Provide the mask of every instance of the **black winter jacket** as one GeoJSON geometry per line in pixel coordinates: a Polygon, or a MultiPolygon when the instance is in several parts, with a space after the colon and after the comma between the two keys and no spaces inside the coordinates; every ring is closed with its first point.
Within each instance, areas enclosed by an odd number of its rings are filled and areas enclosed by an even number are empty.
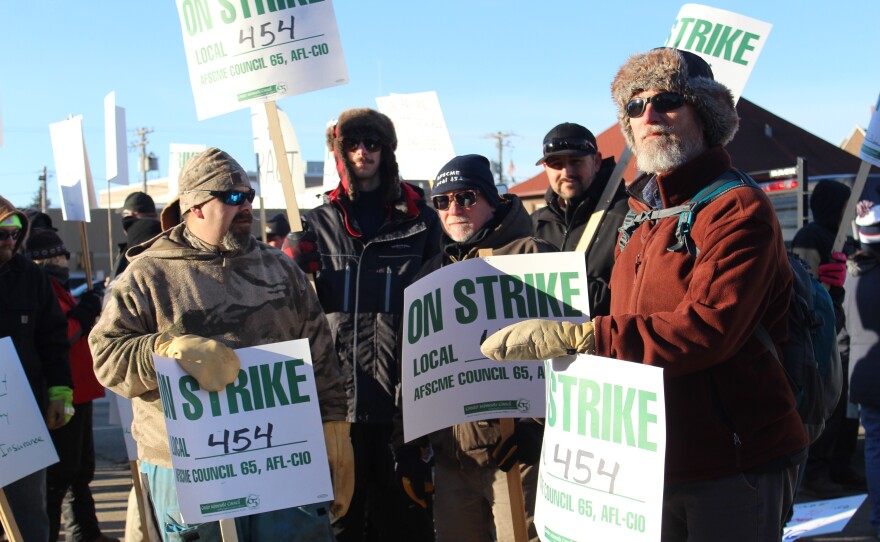
{"type": "Polygon", "coordinates": [[[442,232],[437,213],[426,205],[423,192],[412,185],[401,183],[401,197],[388,207],[386,219],[374,237],[365,241],[358,228],[351,202],[340,187],[325,195],[325,204],[303,214],[303,229],[316,232],[323,267],[316,275],[315,283],[319,300],[330,324],[340,364],[344,374],[346,395],[348,399],[348,419],[353,422],[391,424],[395,411],[394,396],[399,377],[397,354],[397,345],[402,319],[404,289],[411,284],[425,261],[438,252],[442,232]]]}
{"type": "MultiPolygon", "coordinates": [[[[531,217],[534,226],[535,236],[553,244],[561,251],[574,251],[599,200],[615,165],[614,158],[607,158],[602,161],[600,169],[582,201],[568,213],[559,205],[557,194],[549,187],[545,195],[546,207],[534,211],[531,217]]],[[[627,202],[628,196],[622,186],[614,196],[612,203],[597,231],[593,245],[586,255],[587,277],[588,275],[591,316],[608,315],[610,307],[610,291],[608,286],[614,261],[614,251],[617,243],[618,231],[629,209],[627,202]]]]}
{"type": "Polygon", "coordinates": [[[870,249],[857,252],[848,262],[848,272],[845,284],[845,306],[846,326],[850,341],[849,360],[849,400],[854,403],[866,404],[876,407],[880,406],[880,396],[877,392],[880,387],[880,251],[870,249]]]}

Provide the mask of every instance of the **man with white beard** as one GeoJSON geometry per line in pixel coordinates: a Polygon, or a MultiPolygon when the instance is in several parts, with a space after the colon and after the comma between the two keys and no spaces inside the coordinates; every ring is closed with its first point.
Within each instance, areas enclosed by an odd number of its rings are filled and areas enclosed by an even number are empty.
{"type": "Polygon", "coordinates": [[[723,147],[735,134],[739,123],[730,90],[715,79],[708,64],[692,53],[663,48],[632,56],[619,71],[611,86],[622,131],[646,175],[628,185],[631,212],[625,220],[610,284],[612,294],[610,316],[598,316],[585,325],[534,320],[506,327],[485,340],[481,351],[492,360],[543,359],[579,352],[662,367],[664,372],[667,442],[662,523],[662,541],[777,541],[793,498],[798,463],[804,456],[807,440],[784,369],[766,344],[779,351],[788,334],[788,311],[793,276],[772,205],[759,187],[731,167],[731,159],[723,147]],[[703,189],[737,177],[745,183],[722,193],[700,210],[688,232],[679,231],[676,208],[695,198],[703,189]]]}

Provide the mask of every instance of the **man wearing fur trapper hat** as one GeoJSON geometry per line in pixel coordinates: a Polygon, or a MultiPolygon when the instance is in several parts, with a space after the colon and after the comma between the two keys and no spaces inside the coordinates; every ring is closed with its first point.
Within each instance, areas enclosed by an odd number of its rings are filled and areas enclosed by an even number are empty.
{"type": "Polygon", "coordinates": [[[778,221],[769,200],[757,186],[747,178],[737,188],[724,192],[699,211],[683,244],[676,234],[679,215],[672,209],[687,202],[716,181],[737,179],[724,146],[733,136],[739,123],[730,91],[714,78],[710,66],[694,54],[665,47],[632,56],[618,71],[611,88],[622,130],[646,175],[627,186],[633,227],[622,234],[610,284],[612,294],[610,314],[581,325],[535,320],[506,327],[484,341],[482,352],[492,359],[543,359],[579,352],[658,366],[664,369],[667,433],[662,529],[663,541],[777,541],[792,500],[798,464],[808,443],[783,367],[768,346],[779,352],[786,338],[792,277],[778,221]]]}
{"type": "Polygon", "coordinates": [[[306,273],[314,273],[316,290],[335,337],[337,351],[346,381],[349,419],[352,423],[352,440],[357,463],[355,492],[348,515],[333,523],[339,542],[361,541],[367,520],[379,540],[422,540],[433,536],[428,515],[420,509],[413,509],[396,488],[393,475],[394,462],[388,447],[395,410],[394,394],[399,382],[397,347],[403,308],[403,293],[426,259],[438,252],[441,229],[436,213],[426,205],[424,194],[418,187],[400,181],[396,157],[397,135],[390,117],[369,108],[343,110],[335,124],[326,130],[327,145],[333,153],[341,180],[336,189],[325,194],[323,205],[303,214],[303,231],[290,233],[284,249],[306,273]]]}
{"type": "Polygon", "coordinates": [[[148,525],[151,539],[168,542],[189,540],[220,541],[219,523],[185,524],[180,514],[171,456],[152,353],[174,359],[206,391],[220,391],[239,378],[240,364],[234,349],[309,338],[335,500],[330,507],[323,503],[260,513],[235,519],[239,540],[333,541],[328,511],[344,516],[353,486],[353,463],[342,381],[330,330],[316,297],[301,271],[280,251],[256,241],[251,231],[254,190],[245,171],[230,155],[214,147],[190,158],[181,170],[179,182],[179,204],[181,223],[126,252],[130,264],[118,278],[89,340],[99,381],[116,393],[131,398],[134,415],[132,430],[152,512],[148,525]]]}

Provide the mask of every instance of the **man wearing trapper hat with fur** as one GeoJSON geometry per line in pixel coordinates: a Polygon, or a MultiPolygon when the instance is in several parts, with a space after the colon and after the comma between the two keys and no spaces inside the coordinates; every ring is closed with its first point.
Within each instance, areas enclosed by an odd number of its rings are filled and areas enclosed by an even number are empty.
{"type": "Polygon", "coordinates": [[[700,211],[689,234],[696,253],[676,246],[676,219],[649,213],[682,205],[715,181],[731,174],[731,159],[723,148],[732,138],[739,123],[730,90],[715,79],[708,64],[694,54],[664,47],[631,57],[618,72],[611,87],[621,128],[637,159],[639,168],[649,174],[628,185],[630,210],[650,216],[621,237],[611,279],[611,312],[582,325],[534,320],[506,327],[484,341],[482,352],[492,359],[545,359],[579,352],[663,367],[668,428],[662,526],[662,541],[778,541],[792,499],[797,469],[807,441],[783,367],[755,333],[763,327],[777,353],[786,337],[792,277],[776,216],[768,199],[758,187],[749,184],[723,193],[700,211]]]}
{"type": "MultiPolygon", "coordinates": [[[[118,280],[90,337],[97,376],[103,385],[132,400],[134,419],[132,427],[153,514],[153,539],[172,540],[220,540],[218,522],[186,526],[181,520],[152,352],[175,359],[207,391],[220,391],[239,376],[239,361],[233,349],[305,338],[309,339],[335,497],[331,510],[339,516],[346,512],[353,484],[353,465],[340,372],[327,322],[311,287],[298,267],[279,251],[256,241],[251,232],[253,191],[246,172],[230,155],[214,147],[190,159],[181,170],[179,202],[183,222],[127,252],[131,263],[118,280]]],[[[333,540],[327,507],[319,504],[246,516],[235,520],[240,540],[333,540]]]]}

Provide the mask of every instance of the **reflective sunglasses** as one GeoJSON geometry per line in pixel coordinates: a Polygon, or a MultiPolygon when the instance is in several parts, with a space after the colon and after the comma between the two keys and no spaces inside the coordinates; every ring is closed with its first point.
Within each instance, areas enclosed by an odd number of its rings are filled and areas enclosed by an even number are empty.
{"type": "Polygon", "coordinates": [[[543,143],[543,151],[544,155],[566,150],[570,150],[591,153],[595,153],[597,150],[595,145],[590,141],[584,138],[554,138],[543,143]]]}
{"type": "Polygon", "coordinates": [[[369,152],[377,152],[381,147],[381,140],[374,138],[342,138],[342,147],[345,152],[353,152],[357,150],[361,143],[363,143],[365,149],[369,152]]]}
{"type": "Polygon", "coordinates": [[[455,193],[451,195],[446,194],[433,196],[432,199],[433,204],[436,210],[440,211],[444,211],[448,209],[451,203],[452,197],[460,208],[471,208],[478,201],[477,191],[469,190],[455,193]]]}
{"type": "Polygon", "coordinates": [[[626,105],[626,109],[627,115],[631,118],[637,118],[643,115],[648,103],[653,104],[654,109],[659,113],[665,113],[674,110],[683,106],[685,102],[684,98],[680,94],[673,92],[662,92],[648,98],[639,97],[631,99],[626,105]]]}
{"type": "Polygon", "coordinates": [[[15,229],[10,231],[4,230],[0,230],[0,241],[5,241],[10,238],[14,241],[20,237],[22,233],[22,229],[15,229]]]}
{"type": "Polygon", "coordinates": [[[220,199],[224,204],[234,206],[240,206],[244,204],[245,200],[249,202],[253,202],[255,198],[255,189],[250,189],[245,192],[233,190],[217,191],[208,190],[207,192],[211,195],[220,199]]]}

